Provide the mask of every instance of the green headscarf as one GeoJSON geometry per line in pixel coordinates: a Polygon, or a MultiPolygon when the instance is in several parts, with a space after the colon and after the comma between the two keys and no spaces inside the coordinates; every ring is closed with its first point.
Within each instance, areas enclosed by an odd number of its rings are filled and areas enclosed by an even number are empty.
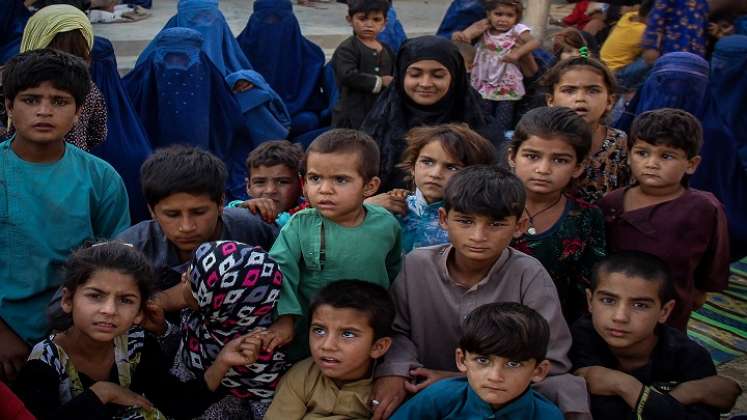
{"type": "Polygon", "coordinates": [[[36,12],[27,22],[21,41],[20,52],[24,52],[37,49],[46,48],[58,33],[79,29],[88,44],[90,50],[93,46],[94,36],[92,26],[87,16],[80,10],[73,6],[59,4],[61,5],[51,5],[43,8],[36,12]]]}

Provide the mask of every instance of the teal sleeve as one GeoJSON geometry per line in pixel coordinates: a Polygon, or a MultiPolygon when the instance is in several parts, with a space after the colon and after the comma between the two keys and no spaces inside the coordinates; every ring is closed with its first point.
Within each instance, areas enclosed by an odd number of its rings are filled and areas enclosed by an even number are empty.
{"type": "Polygon", "coordinates": [[[444,392],[449,388],[445,382],[441,381],[442,383],[437,382],[419,392],[412,398],[405,402],[390,418],[390,420],[430,419],[440,419],[445,417],[448,413],[443,411],[443,407],[447,407],[456,408],[457,404],[453,400],[454,394],[450,395],[444,392]]]}
{"type": "Polygon", "coordinates": [[[96,237],[101,238],[112,238],[126,229],[130,227],[129,201],[126,189],[121,177],[117,175],[111,179],[106,192],[98,203],[95,212],[95,216],[93,222],[93,230],[96,237]]]}
{"type": "Polygon", "coordinates": [[[294,216],[281,230],[279,235],[270,251],[270,256],[275,260],[283,274],[283,280],[280,295],[278,299],[277,312],[277,316],[288,315],[303,316],[303,309],[299,300],[299,288],[301,279],[300,264],[301,258],[300,227],[298,218],[294,216]]]}

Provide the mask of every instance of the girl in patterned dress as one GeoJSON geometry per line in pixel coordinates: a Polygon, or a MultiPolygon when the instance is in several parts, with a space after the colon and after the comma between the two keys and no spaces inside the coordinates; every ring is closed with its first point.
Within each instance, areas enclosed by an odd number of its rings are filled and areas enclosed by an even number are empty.
{"type": "Polygon", "coordinates": [[[216,400],[216,390],[229,370],[236,366],[249,365],[257,359],[261,342],[257,335],[240,336],[226,343],[202,376],[183,384],[168,373],[169,363],[161,353],[159,344],[135,324],[143,321],[154,273],[145,256],[130,245],[118,242],[105,242],[74,252],[67,262],[62,302],[63,310],[72,315],[73,325],[65,331],[53,335],[34,346],[28,362],[19,375],[17,386],[18,394],[38,419],[163,419],[165,414],[172,418],[191,418],[198,415],[216,400]]]}
{"type": "Polygon", "coordinates": [[[520,23],[523,11],[523,6],[521,0],[485,0],[486,19],[478,22],[458,35],[454,39],[470,42],[478,36],[477,51],[471,74],[471,84],[481,94],[488,112],[496,117],[504,131],[512,128],[515,104],[525,95],[522,72],[518,64],[520,59],[539,47],[539,42],[531,36],[529,27],[520,23]]]}

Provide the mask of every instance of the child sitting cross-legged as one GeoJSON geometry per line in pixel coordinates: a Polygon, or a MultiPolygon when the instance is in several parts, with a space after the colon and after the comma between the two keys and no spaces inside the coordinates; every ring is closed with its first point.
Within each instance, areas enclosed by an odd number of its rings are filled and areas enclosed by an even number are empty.
{"type": "Polygon", "coordinates": [[[565,414],[571,418],[588,417],[588,402],[583,381],[567,373],[571,366],[566,354],[570,347],[570,333],[563,317],[557,292],[552,280],[539,261],[509,247],[510,240],[525,231],[525,222],[521,217],[524,210],[525,190],[520,180],[507,170],[498,167],[478,165],[461,170],[448,181],[444,196],[444,207],[439,210],[440,224],[448,233],[450,244],[415,249],[405,256],[403,268],[390,290],[398,313],[395,319],[392,349],[376,368],[373,399],[379,402],[374,418],[387,417],[403,402],[408,393],[415,394],[440,379],[461,375],[453,356],[463,332],[462,323],[465,317],[479,305],[496,302],[517,302],[536,310],[551,325],[547,357],[550,365],[549,376],[539,383],[536,389],[558,404],[565,414]]]}
{"type": "Polygon", "coordinates": [[[576,373],[586,379],[591,397],[591,408],[594,418],[609,420],[638,418],[644,420],[719,419],[718,409],[729,410],[742,390],[730,379],[719,377],[708,352],[681,332],[665,324],[675,305],[673,283],[665,263],[653,255],[635,251],[629,251],[612,255],[601,262],[594,269],[591,286],[586,292],[591,315],[580,319],[573,325],[573,344],[570,354],[576,373]]]}
{"type": "Polygon", "coordinates": [[[330,284],[321,290],[312,303],[310,309],[310,328],[308,333],[311,357],[298,363],[282,378],[272,404],[265,417],[266,420],[310,419],[327,418],[371,418],[369,399],[372,381],[372,368],[375,361],[386,353],[391,343],[391,327],[394,316],[394,306],[385,288],[368,282],[353,280],[342,280],[330,284]]]}
{"type": "Polygon", "coordinates": [[[474,310],[465,320],[463,333],[456,351],[456,366],[466,376],[439,381],[420,392],[401,407],[391,419],[434,419],[519,418],[529,420],[540,420],[563,419],[563,415],[557,407],[530,387],[532,383],[542,381],[550,369],[550,362],[545,359],[550,334],[548,322],[534,310],[518,303],[507,302],[486,304],[474,310]]]}

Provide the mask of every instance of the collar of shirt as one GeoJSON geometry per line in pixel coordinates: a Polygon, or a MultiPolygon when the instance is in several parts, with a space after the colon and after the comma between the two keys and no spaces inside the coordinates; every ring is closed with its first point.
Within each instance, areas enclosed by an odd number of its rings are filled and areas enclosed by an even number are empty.
{"type": "Polygon", "coordinates": [[[476,412],[480,418],[488,419],[493,418],[531,418],[528,414],[532,413],[533,391],[529,388],[522,394],[499,409],[495,410],[487,403],[481,399],[468,383],[467,385],[468,389],[467,394],[467,407],[474,407],[476,412]]]}
{"type": "Polygon", "coordinates": [[[429,204],[428,204],[420,190],[417,188],[414,196],[407,196],[408,206],[415,213],[419,216],[434,214],[437,214],[439,208],[443,207],[443,201],[439,201],[429,204]]]}
{"type": "MultiPolygon", "coordinates": [[[[455,287],[464,288],[451,278],[448,268],[448,259],[453,250],[454,250],[453,245],[450,244],[441,249],[439,263],[441,274],[441,280],[455,287]]],[[[489,281],[496,271],[500,270],[509,258],[511,253],[510,247],[506,247],[498,258],[483,279],[482,279],[476,284],[464,292],[471,292],[483,286],[489,281]]]]}

